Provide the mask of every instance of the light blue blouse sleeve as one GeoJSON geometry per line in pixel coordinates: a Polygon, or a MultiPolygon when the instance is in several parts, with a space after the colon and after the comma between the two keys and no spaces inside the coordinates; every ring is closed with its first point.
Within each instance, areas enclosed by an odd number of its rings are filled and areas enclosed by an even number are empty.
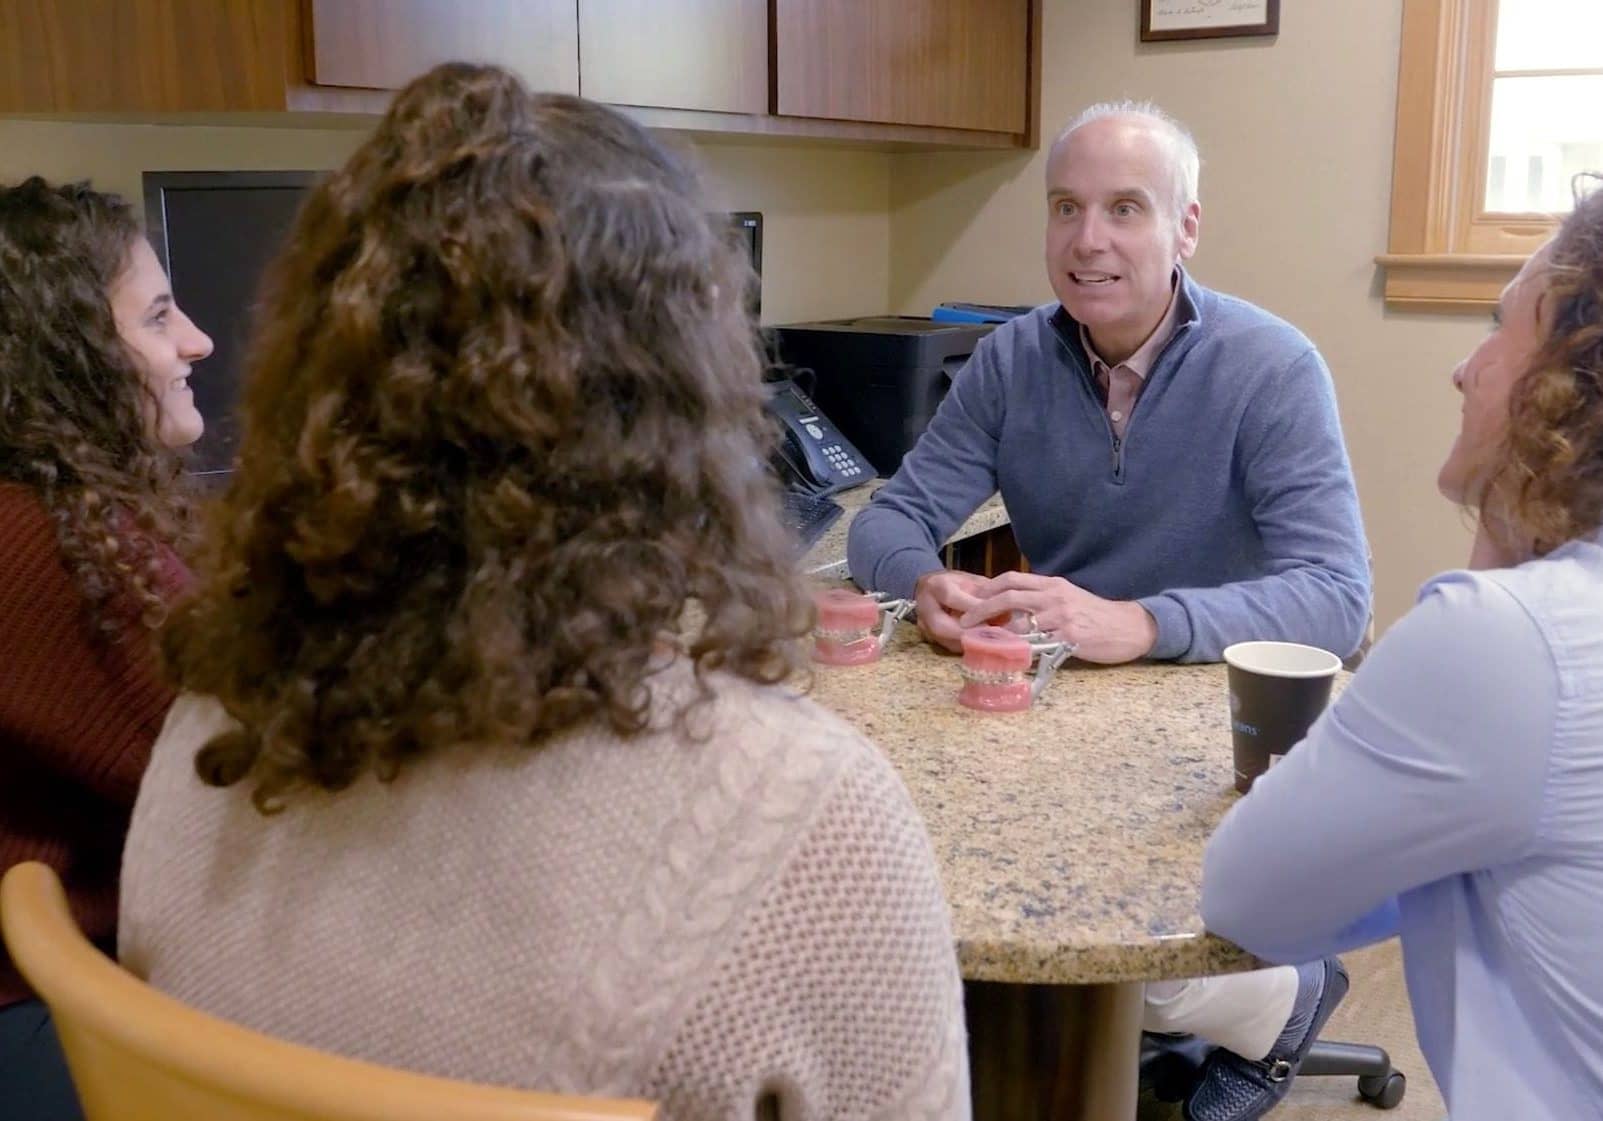
{"type": "Polygon", "coordinates": [[[1442,576],[1425,590],[1415,608],[1389,631],[1336,702],[1297,746],[1226,817],[1206,849],[1202,910],[1207,927],[1269,961],[1305,961],[1394,933],[1397,895],[1443,878],[1519,859],[1533,847],[1540,819],[1557,702],[1557,671],[1543,633],[1518,600],[1490,575],[1461,572],[1442,576]]]}

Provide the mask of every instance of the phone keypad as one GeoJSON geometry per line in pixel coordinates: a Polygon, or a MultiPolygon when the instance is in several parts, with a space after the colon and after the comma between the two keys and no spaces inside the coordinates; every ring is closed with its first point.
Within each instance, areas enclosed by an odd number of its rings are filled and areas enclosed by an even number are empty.
{"type": "Polygon", "coordinates": [[[862,469],[844,449],[840,444],[832,444],[823,446],[822,450],[836,471],[843,476],[852,477],[862,474],[862,469]]]}

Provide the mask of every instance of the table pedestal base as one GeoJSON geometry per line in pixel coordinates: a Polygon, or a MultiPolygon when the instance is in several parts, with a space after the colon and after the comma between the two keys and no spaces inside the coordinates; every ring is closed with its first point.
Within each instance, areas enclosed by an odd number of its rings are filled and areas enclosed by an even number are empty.
{"type": "Polygon", "coordinates": [[[1133,1121],[1136,1110],[1143,986],[1140,982],[1083,986],[1018,985],[992,982],[965,982],[965,994],[975,1121],[1133,1121]]]}

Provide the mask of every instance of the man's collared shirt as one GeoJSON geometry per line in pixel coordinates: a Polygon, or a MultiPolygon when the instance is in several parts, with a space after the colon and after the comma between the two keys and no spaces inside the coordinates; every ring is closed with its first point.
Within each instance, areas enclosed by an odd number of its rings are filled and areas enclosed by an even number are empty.
{"type": "Polygon", "coordinates": [[[1145,380],[1163,350],[1174,334],[1177,317],[1177,301],[1174,294],[1179,282],[1176,276],[1167,308],[1156,327],[1134,354],[1116,366],[1110,367],[1095,350],[1090,334],[1084,324],[1080,325],[1080,339],[1091,362],[1093,372],[1101,389],[1106,411],[1116,437],[1122,439],[1132,410],[1145,384],[1145,380]]]}

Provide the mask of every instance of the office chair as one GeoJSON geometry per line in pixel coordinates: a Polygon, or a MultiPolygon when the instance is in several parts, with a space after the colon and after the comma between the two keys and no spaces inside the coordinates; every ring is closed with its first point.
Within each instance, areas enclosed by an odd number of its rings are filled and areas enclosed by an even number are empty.
{"type": "Polygon", "coordinates": [[[652,1121],[657,1109],[649,1102],[545,1094],[430,1077],[340,1057],[274,1039],[192,1009],[127,974],[88,941],[72,920],[61,884],[52,869],[36,862],[13,866],[0,882],[0,929],[13,962],[50,1009],[87,1121],[170,1121],[174,1118],[205,1118],[209,1121],[546,1121],[652,1121]]]}
{"type": "MultiPolygon", "coordinates": [[[[1375,1107],[1393,1111],[1402,1102],[1407,1080],[1402,1071],[1391,1069],[1391,1058],[1383,1048],[1318,1039],[1308,1051],[1297,1078],[1314,1074],[1352,1074],[1358,1078],[1358,1095],[1375,1107]]],[[[1150,1036],[1144,1033],[1141,1037],[1141,1085],[1148,1086],[1160,1102],[1181,1102],[1190,1096],[1214,1045],[1197,1036],[1150,1036]]]]}
{"type": "Polygon", "coordinates": [[[1299,1072],[1299,1077],[1340,1075],[1357,1076],[1359,1093],[1362,1098],[1381,1109],[1389,1110],[1401,1103],[1406,1090],[1406,1076],[1392,1067],[1388,1053],[1382,1047],[1317,1040],[1310,1049],[1299,1072]]]}
{"type": "MultiPolygon", "coordinates": [[[[1388,1053],[1379,1047],[1318,1040],[1311,1046],[1298,1076],[1339,1075],[1357,1076],[1359,1095],[1365,1100],[1381,1109],[1393,1109],[1400,1103],[1406,1090],[1406,1076],[1392,1068],[1388,1053]]],[[[1151,1089],[1159,1101],[1177,1103],[1187,1098],[1195,1087],[1213,1045],[1196,1036],[1163,1037],[1143,1034],[1140,1072],[1143,1084],[1151,1089]]]]}

